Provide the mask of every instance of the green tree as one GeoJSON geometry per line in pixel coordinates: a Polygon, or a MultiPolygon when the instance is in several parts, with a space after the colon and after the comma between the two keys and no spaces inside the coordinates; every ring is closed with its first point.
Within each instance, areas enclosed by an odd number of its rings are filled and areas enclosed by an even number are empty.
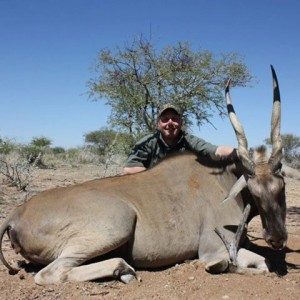
{"type": "Polygon", "coordinates": [[[88,133],[84,134],[85,142],[86,143],[95,148],[98,154],[103,155],[110,151],[112,146],[115,150],[114,153],[123,153],[128,154],[130,149],[131,149],[135,142],[129,134],[120,132],[104,127],[99,130],[92,131],[88,133]]]}
{"type": "Polygon", "coordinates": [[[55,154],[63,154],[67,151],[62,147],[57,146],[52,148],[51,147],[51,151],[55,154]]]}
{"type": "Polygon", "coordinates": [[[99,154],[103,154],[105,153],[105,149],[110,145],[115,138],[117,134],[116,132],[111,129],[106,128],[102,128],[102,129],[89,132],[89,133],[84,134],[85,142],[86,143],[92,146],[96,149],[99,154]]]}
{"type": "Polygon", "coordinates": [[[89,93],[90,98],[94,100],[106,100],[108,105],[112,108],[109,122],[113,127],[122,129],[136,136],[151,132],[156,128],[157,115],[161,107],[166,103],[176,104],[181,109],[187,128],[194,118],[199,126],[208,121],[216,110],[221,115],[225,114],[224,95],[224,87],[228,78],[232,77],[232,86],[245,86],[253,79],[242,59],[237,53],[222,54],[217,56],[208,51],[192,51],[188,43],[178,42],[177,46],[169,46],[159,51],[155,49],[153,44],[141,37],[123,48],[117,47],[113,50],[101,49],[94,70],[96,76],[88,81],[89,93]]]}
{"type": "Polygon", "coordinates": [[[51,139],[47,138],[42,136],[43,137],[34,137],[31,142],[31,146],[32,145],[36,147],[41,149],[49,147],[52,143],[51,139]]]}
{"type": "Polygon", "coordinates": [[[50,149],[50,146],[52,142],[49,138],[41,136],[42,137],[34,137],[29,144],[22,147],[21,151],[25,157],[26,157],[29,163],[34,163],[36,166],[41,167],[46,167],[43,162],[42,158],[46,151],[50,149]]]}
{"type": "MultiPolygon", "coordinates": [[[[297,136],[293,134],[282,134],[281,137],[282,138],[283,152],[284,158],[286,162],[290,163],[295,159],[299,160],[299,153],[300,141],[300,137],[297,136]]],[[[266,138],[264,142],[268,145],[272,145],[270,138],[266,138]]]]}
{"type": "Polygon", "coordinates": [[[17,149],[18,149],[19,145],[14,142],[14,141],[7,139],[1,139],[0,137],[0,154],[4,154],[4,155],[8,154],[13,151],[17,149]]]}

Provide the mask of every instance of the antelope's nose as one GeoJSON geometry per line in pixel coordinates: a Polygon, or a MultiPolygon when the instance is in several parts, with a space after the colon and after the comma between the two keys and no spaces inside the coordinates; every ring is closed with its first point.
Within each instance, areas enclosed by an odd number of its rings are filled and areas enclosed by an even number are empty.
{"type": "Polygon", "coordinates": [[[272,239],[267,240],[268,244],[275,250],[280,250],[284,248],[286,244],[286,239],[284,238],[280,239],[276,240],[272,239]]]}

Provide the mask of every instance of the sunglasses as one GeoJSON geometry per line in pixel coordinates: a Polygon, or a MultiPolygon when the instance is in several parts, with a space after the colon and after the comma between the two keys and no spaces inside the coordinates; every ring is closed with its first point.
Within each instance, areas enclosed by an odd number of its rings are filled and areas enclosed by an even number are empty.
{"type": "Polygon", "coordinates": [[[180,123],[180,117],[175,115],[176,116],[162,116],[161,115],[160,120],[162,123],[167,123],[170,119],[172,122],[179,123],[180,123]]]}

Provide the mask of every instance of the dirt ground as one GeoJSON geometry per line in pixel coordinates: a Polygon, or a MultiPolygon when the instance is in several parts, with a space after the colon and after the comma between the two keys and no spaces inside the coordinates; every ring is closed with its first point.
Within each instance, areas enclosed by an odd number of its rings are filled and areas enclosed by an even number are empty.
{"type": "MultiPolygon", "coordinates": [[[[195,260],[176,265],[159,271],[138,271],[138,275],[142,278],[141,282],[132,282],[127,285],[114,280],[83,283],[67,283],[59,285],[39,286],[34,283],[34,272],[30,270],[22,270],[18,275],[9,275],[6,268],[0,263],[0,299],[40,299],[44,300],[59,299],[184,299],[283,299],[300,299],[300,269],[291,268],[286,275],[279,276],[274,273],[255,275],[241,275],[233,274],[211,275],[205,272],[204,266],[195,260]]],[[[29,192],[34,193],[53,187],[66,186],[102,176],[99,167],[86,166],[78,168],[62,168],[54,170],[35,170],[29,192]]],[[[286,178],[286,184],[287,203],[288,207],[287,226],[289,236],[285,261],[292,265],[300,265],[300,180],[286,178]]],[[[2,184],[4,179],[0,177],[0,225],[13,208],[24,201],[24,193],[17,192],[15,188],[2,184]]],[[[260,222],[257,218],[251,221],[248,233],[251,240],[262,247],[266,246],[261,237],[261,229],[260,222]]],[[[3,252],[8,261],[23,260],[13,253],[5,236],[3,246],[3,252]]]]}

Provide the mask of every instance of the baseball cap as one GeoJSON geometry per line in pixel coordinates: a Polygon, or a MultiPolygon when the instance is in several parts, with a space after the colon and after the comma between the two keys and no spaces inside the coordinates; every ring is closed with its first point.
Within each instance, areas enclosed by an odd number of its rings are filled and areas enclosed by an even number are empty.
{"type": "Polygon", "coordinates": [[[160,111],[158,115],[159,118],[163,113],[164,112],[169,109],[174,110],[179,116],[180,114],[180,110],[175,106],[171,104],[165,104],[160,111]]]}

